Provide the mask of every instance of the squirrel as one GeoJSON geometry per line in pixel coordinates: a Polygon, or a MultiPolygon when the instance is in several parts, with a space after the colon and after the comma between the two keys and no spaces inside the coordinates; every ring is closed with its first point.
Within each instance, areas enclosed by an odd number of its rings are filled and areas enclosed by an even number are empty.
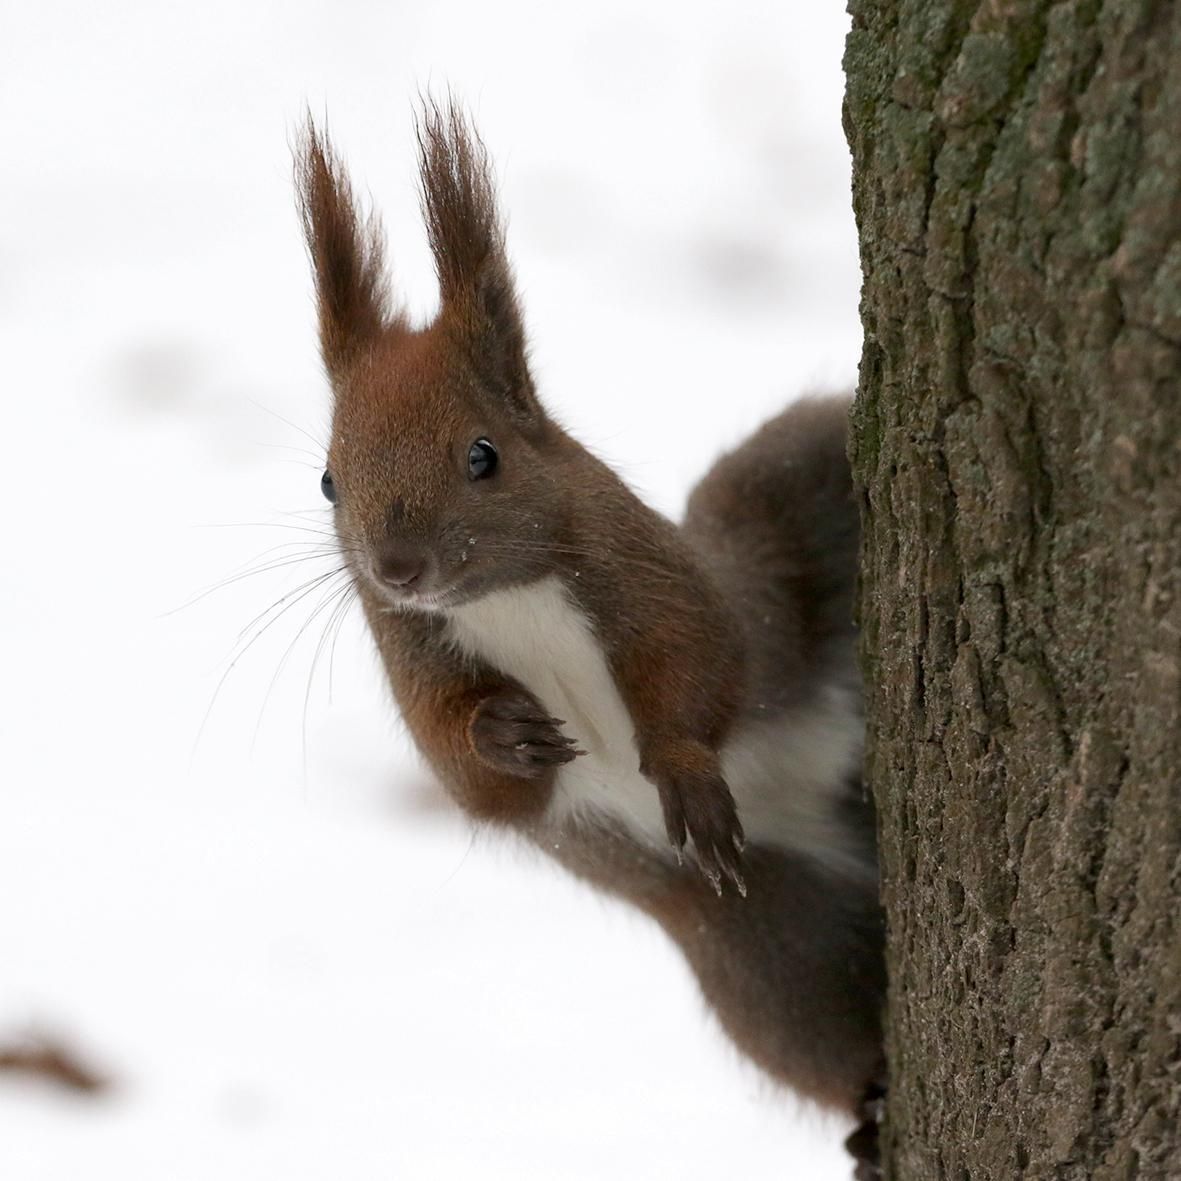
{"type": "Polygon", "coordinates": [[[548,415],[535,388],[487,150],[458,106],[427,102],[418,122],[422,205],[440,289],[440,310],[426,326],[414,326],[390,298],[380,223],[362,215],[340,158],[310,117],[295,156],[299,205],[315,280],[321,351],[335,401],[322,491],[334,507],[335,530],[402,716],[421,752],[459,806],[475,819],[510,827],[582,879],[647,911],[680,947],[727,1034],[754,1062],[801,1094],[866,1121],[849,1140],[854,1155],[872,1161],[873,1107],[882,1090],[883,920],[878,900],[873,811],[861,784],[863,721],[853,618],[859,524],[846,453],[847,398],[818,398],[795,403],[718,462],[693,491],[680,528],[654,511],[548,415]]]}

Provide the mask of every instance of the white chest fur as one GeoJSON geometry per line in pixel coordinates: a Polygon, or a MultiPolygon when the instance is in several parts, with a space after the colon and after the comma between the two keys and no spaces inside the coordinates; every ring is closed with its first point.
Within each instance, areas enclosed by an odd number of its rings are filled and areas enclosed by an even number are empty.
{"type": "MultiPolygon", "coordinates": [[[[588,753],[560,769],[549,818],[558,826],[598,816],[610,820],[659,852],[669,850],[656,787],[641,774],[633,724],[589,621],[554,578],[496,593],[448,612],[453,639],[459,648],[518,680],[534,694],[588,753]]],[[[835,816],[835,802],[859,756],[861,727],[852,696],[832,691],[807,708],[738,725],[722,753],[723,771],[733,793],[749,840],[799,849],[837,868],[853,868],[835,816]]]]}

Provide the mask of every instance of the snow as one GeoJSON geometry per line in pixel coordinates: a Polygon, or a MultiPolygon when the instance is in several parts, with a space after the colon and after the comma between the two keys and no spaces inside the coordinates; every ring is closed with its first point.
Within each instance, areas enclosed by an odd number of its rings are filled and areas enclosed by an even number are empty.
{"type": "Polygon", "coordinates": [[[208,3],[191,8],[118,0],[98,6],[74,2],[7,7],[0,65],[5,181],[0,188],[0,349],[6,410],[6,546],[0,590],[0,1042],[35,1026],[63,1035],[115,1083],[104,1097],[76,1097],[0,1075],[0,1177],[17,1179],[460,1178],[846,1178],[840,1126],[778,1091],[725,1042],[674,949],[647,920],[596,896],[500,837],[472,835],[419,766],[398,726],[359,619],[351,614],[312,667],[329,614],[316,587],[235,660],[258,612],[331,565],[326,554],[271,551],[282,566],[188,601],[279,545],[320,545],[329,518],[318,488],[328,401],[315,352],[308,276],[291,199],[289,143],[306,107],[324,113],[363,193],[372,193],[385,216],[399,287],[419,314],[434,300],[414,188],[409,110],[419,88],[451,86],[471,107],[496,159],[541,390],[560,417],[664,510],[674,512],[711,457],[801,390],[851,384],[859,349],[856,255],[839,113],[844,16],[835,6],[458,3],[208,3]]]}

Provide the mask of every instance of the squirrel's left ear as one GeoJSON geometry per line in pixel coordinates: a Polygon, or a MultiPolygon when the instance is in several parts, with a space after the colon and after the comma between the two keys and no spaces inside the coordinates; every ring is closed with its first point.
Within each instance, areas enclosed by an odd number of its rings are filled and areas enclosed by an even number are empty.
{"type": "Polygon", "coordinates": [[[310,116],[296,148],[295,171],[299,205],[309,254],[313,265],[319,316],[321,351],[329,373],[340,373],[360,350],[399,319],[390,312],[381,227],[375,216],[365,217],[359,212],[348,177],[326,136],[316,128],[310,116]]]}
{"type": "Polygon", "coordinates": [[[418,123],[423,210],[441,292],[442,316],[453,324],[479,375],[492,386],[490,391],[514,416],[524,421],[533,421],[541,413],[528,371],[526,338],[511,271],[505,251],[504,231],[496,209],[495,191],[485,146],[453,101],[444,109],[429,100],[418,123]]]}

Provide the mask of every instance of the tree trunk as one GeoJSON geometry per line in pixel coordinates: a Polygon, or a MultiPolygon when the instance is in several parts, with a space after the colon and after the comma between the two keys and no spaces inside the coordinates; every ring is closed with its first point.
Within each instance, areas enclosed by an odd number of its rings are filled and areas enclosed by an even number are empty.
{"type": "Polygon", "coordinates": [[[1181,3],[1165,0],[852,0],[845,120],[855,164],[854,196],[862,250],[864,347],[851,446],[864,520],[861,617],[869,715],[868,775],[878,802],[884,899],[889,925],[887,1176],[901,1181],[1181,1178],[1181,3]]]}

